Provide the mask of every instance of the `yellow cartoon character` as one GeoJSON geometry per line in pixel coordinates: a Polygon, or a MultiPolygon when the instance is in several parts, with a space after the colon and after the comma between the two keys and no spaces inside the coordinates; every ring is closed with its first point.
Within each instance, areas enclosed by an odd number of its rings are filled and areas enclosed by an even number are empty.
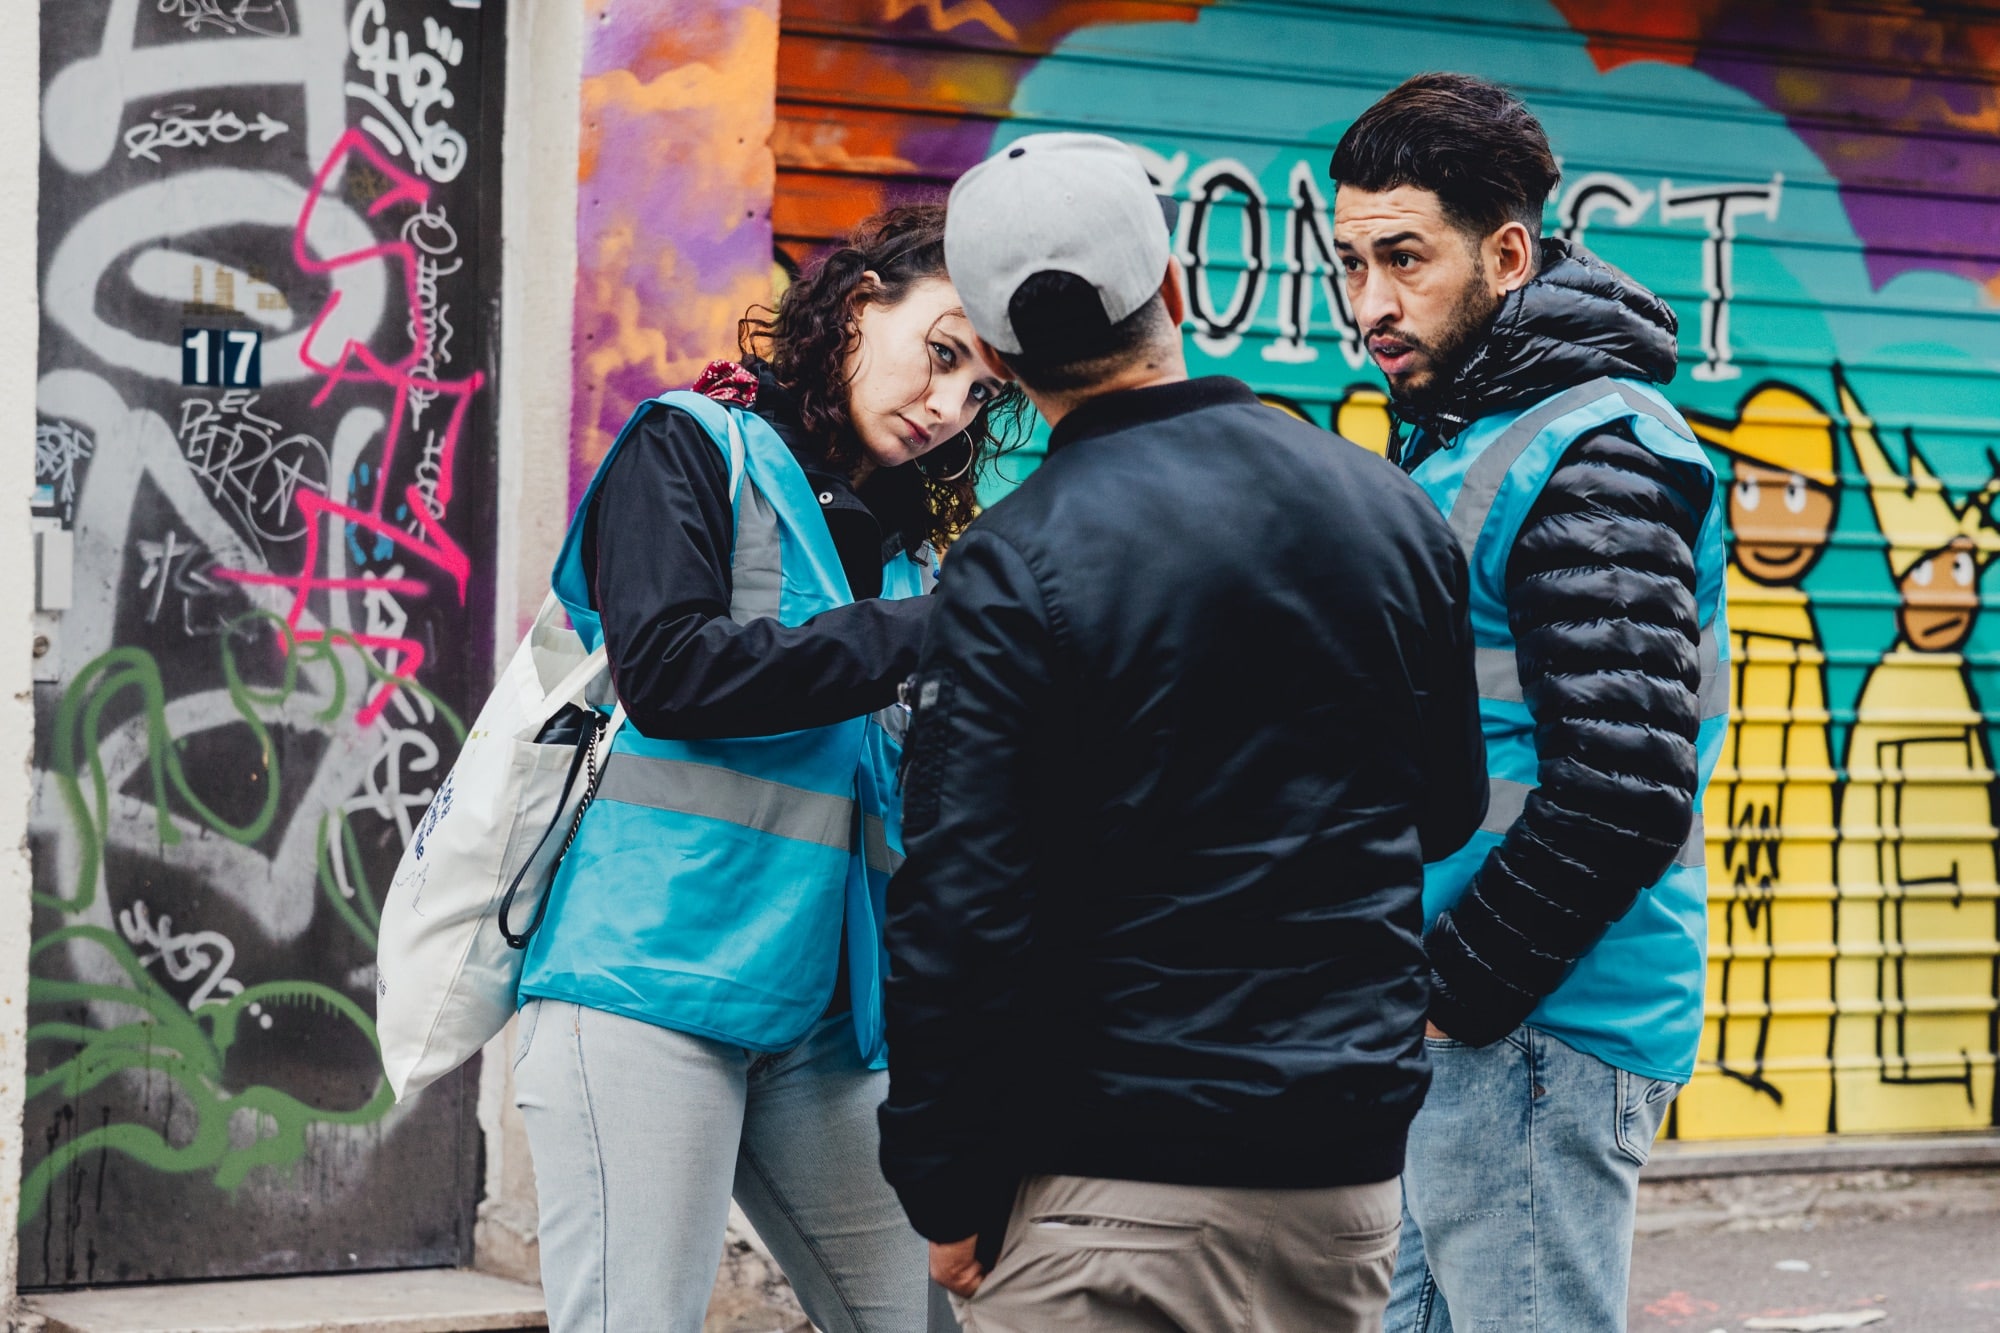
{"type": "Polygon", "coordinates": [[[1986,510],[2000,480],[1956,506],[1910,440],[1907,472],[1897,469],[1854,393],[1842,382],[1839,395],[1900,594],[1897,641],[1865,681],[1849,738],[1841,822],[1834,1056],[1837,1082],[1837,1127],[1844,1132],[1985,1127],[1994,1121],[1994,949],[1999,922],[1991,786],[1994,780],[1981,714],[1971,693],[1962,652],[1980,610],[1978,572],[2000,552],[2000,534],[1986,510]]]}
{"type": "Polygon", "coordinates": [[[1387,395],[1374,385],[1360,384],[1349,388],[1334,410],[1334,431],[1373,453],[1386,456],[1394,426],[1387,395]]]}
{"type": "Polygon", "coordinates": [[[1689,1138],[1827,1132],[1833,1097],[1827,1052],[1834,895],[1835,779],[1830,749],[1824,654],[1806,593],[1797,585],[1826,549],[1837,508],[1834,423],[1815,402],[1790,387],[1766,384],[1744,397],[1733,426],[1688,414],[1697,434],[1728,456],[1733,473],[1728,508],[1732,545],[1727,587],[1735,709],[1729,738],[1707,796],[1704,817],[1709,834],[1711,940],[1708,1018],[1700,1069],[1679,1105],[1677,1131],[1689,1138]]]}

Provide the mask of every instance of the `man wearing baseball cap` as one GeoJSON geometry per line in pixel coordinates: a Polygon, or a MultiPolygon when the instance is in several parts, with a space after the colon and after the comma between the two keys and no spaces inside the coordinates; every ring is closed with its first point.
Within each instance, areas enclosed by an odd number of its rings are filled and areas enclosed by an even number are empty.
{"type": "Polygon", "coordinates": [[[1015,374],[1052,428],[1047,461],[1013,494],[984,513],[950,552],[910,704],[902,834],[908,856],[888,894],[890,1094],[881,1112],[883,1164],[970,1333],[1040,1330],[1378,1330],[1396,1252],[1405,1131],[1425,1091],[1421,864],[1458,848],[1481,822],[1486,793],[1463,559],[1451,532],[1417,487],[1384,460],[1263,404],[1233,378],[1188,379],[1178,331],[1183,308],[1160,202],[1136,157],[1114,139],[1050,133],[1020,139],[965,175],[951,194],[946,264],[977,337],[1015,374]]]}

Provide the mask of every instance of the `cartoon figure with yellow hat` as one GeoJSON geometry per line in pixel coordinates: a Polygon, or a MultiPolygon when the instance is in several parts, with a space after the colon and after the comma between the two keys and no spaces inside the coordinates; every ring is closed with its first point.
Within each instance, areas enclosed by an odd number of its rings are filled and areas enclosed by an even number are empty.
{"type": "Polygon", "coordinates": [[[1852,390],[1842,380],[1838,394],[1900,593],[1897,642],[1870,673],[1860,696],[1848,745],[1841,825],[1834,1042],[1840,1131],[1970,1128],[1994,1122],[1994,944],[2000,933],[1991,785],[1994,778],[1980,711],[1971,693],[1962,651],[1980,610],[1978,575],[2000,550],[2000,533],[1987,511],[2000,479],[1955,505],[1906,432],[1908,471],[1898,470],[1852,390]]]}
{"type": "Polygon", "coordinates": [[[1687,1137],[1826,1132],[1834,1091],[1826,1063],[1834,896],[1835,774],[1831,762],[1824,654],[1802,579],[1825,551],[1837,510],[1834,423],[1812,399],[1785,385],[1766,384],[1744,397],[1733,426],[1688,413],[1698,436],[1728,456],[1733,472],[1729,501],[1731,552],[1727,589],[1732,646],[1733,724],[1706,800],[1711,896],[1710,994],[1702,1064],[1678,1106],[1677,1131],[1687,1137]]]}

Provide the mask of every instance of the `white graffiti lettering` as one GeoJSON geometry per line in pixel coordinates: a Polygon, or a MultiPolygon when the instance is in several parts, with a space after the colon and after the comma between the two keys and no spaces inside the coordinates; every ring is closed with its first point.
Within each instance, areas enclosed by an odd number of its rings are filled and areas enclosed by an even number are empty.
{"type": "Polygon", "coordinates": [[[1697,380],[1721,381],[1740,377],[1742,369],[1732,363],[1729,319],[1733,288],[1733,260],[1738,218],[1759,215],[1775,222],[1778,216],[1783,186],[1783,175],[1774,175],[1768,182],[1676,188],[1670,181],[1662,180],[1658,195],[1661,220],[1669,223],[1682,219],[1698,219],[1708,231],[1708,242],[1702,247],[1704,299],[1701,323],[1701,342],[1705,362],[1691,372],[1697,380]]]}
{"type": "Polygon", "coordinates": [[[1639,222],[1655,198],[1654,192],[1641,189],[1622,176],[1608,172],[1593,172],[1580,177],[1567,188],[1557,209],[1562,238],[1581,244],[1592,217],[1599,212],[1609,212],[1617,226],[1628,227],[1639,222]]]}
{"type": "Polygon", "coordinates": [[[365,811],[395,825],[401,843],[407,845],[414,836],[417,822],[422,819],[436,791],[428,784],[419,789],[406,775],[436,774],[441,766],[441,754],[435,741],[421,730],[389,730],[383,738],[383,746],[363,776],[362,789],[342,806],[349,815],[365,811]]]}
{"type": "Polygon", "coordinates": [[[219,399],[189,398],[182,401],[178,437],[189,464],[212,496],[230,507],[256,538],[284,543],[303,535],[294,515],[294,499],[301,486],[326,495],[329,463],[326,449],[319,441],[304,433],[285,433],[282,424],[254,411],[259,395],[245,390],[228,390],[219,399]]]}
{"type": "Polygon", "coordinates": [[[281,37],[289,35],[292,30],[291,21],[283,0],[265,0],[262,4],[249,0],[239,0],[232,10],[224,11],[220,0],[158,0],[158,12],[175,16],[190,33],[212,27],[228,34],[247,33],[260,36],[281,37]]]}
{"type": "Polygon", "coordinates": [[[1315,287],[1322,294],[1344,358],[1351,367],[1359,368],[1368,357],[1362,335],[1348,302],[1342,268],[1336,255],[1326,201],[1319,192],[1310,166],[1303,161],[1295,163],[1291,175],[1283,270],[1279,285],[1278,321],[1281,334],[1261,351],[1264,360],[1289,364],[1310,364],[1319,358],[1319,350],[1310,340],[1315,287]]]}
{"type": "Polygon", "coordinates": [[[1255,174],[1234,159],[1213,159],[1195,171],[1188,181],[1189,209],[1181,225],[1179,257],[1189,277],[1187,296],[1188,312],[1195,325],[1194,340],[1200,349],[1216,357],[1226,357],[1236,350],[1261,301],[1266,275],[1265,199],[1255,174]],[[1210,239],[1217,210],[1230,195],[1240,195],[1246,202],[1240,206],[1239,253],[1242,269],[1227,305],[1218,310],[1210,286],[1210,274],[1215,264],[1210,252],[1210,239]]]}
{"type": "Polygon", "coordinates": [[[202,148],[211,143],[226,145],[237,143],[254,132],[263,143],[289,132],[289,126],[259,111],[255,123],[246,123],[233,111],[215,110],[201,117],[192,105],[184,104],[173,108],[154,111],[150,119],[130,127],[124,136],[129,158],[141,158],[160,163],[159,152],[164,149],[202,148]]]}
{"type": "Polygon", "coordinates": [[[93,456],[94,444],[86,434],[66,422],[55,422],[50,424],[38,424],[36,433],[35,478],[37,482],[51,487],[54,501],[66,506],[75,501],[77,465],[93,456]]]}
{"type": "Polygon", "coordinates": [[[160,541],[141,540],[136,544],[143,566],[139,584],[140,591],[152,593],[145,603],[144,618],[148,624],[157,623],[168,593],[173,591],[180,599],[183,628],[190,634],[219,632],[219,617],[210,617],[198,628],[193,614],[196,599],[221,597],[226,590],[208,577],[204,571],[208,563],[206,552],[199,542],[183,538],[176,530],[170,529],[160,541]]]}
{"type": "Polygon", "coordinates": [[[160,963],[171,980],[182,983],[206,972],[204,981],[186,1002],[190,1011],[196,1010],[207,1004],[220,1004],[242,992],[244,986],[229,975],[235,960],[235,944],[217,930],[175,934],[171,917],[162,914],[155,922],[145,901],[138,899],[117,914],[120,931],[131,944],[150,951],[139,955],[142,967],[160,963]]]}
{"type": "MultiPolygon", "coordinates": [[[[427,338],[412,373],[415,378],[437,380],[441,366],[451,363],[450,343],[456,332],[450,320],[450,304],[440,299],[439,280],[461,271],[465,260],[455,256],[460,242],[441,205],[420,209],[403,224],[402,235],[416,253],[416,304],[406,325],[412,339],[427,338]],[[448,268],[441,262],[450,259],[448,268]]],[[[424,412],[438,397],[437,391],[412,384],[407,393],[412,427],[419,426],[424,412]]],[[[437,477],[430,478],[425,500],[435,502],[437,477]]],[[[437,442],[434,432],[425,452],[427,463],[437,442]]]]}
{"type": "Polygon", "coordinates": [[[426,50],[412,51],[409,33],[388,29],[385,0],[358,0],[349,23],[349,43],[359,69],[373,77],[372,85],[354,82],[344,85],[348,96],[365,102],[377,114],[363,117],[360,124],[393,155],[406,154],[416,169],[433,180],[446,183],[456,178],[467,161],[467,142],[462,134],[432,112],[453,108],[455,96],[447,85],[448,69],[462,62],[465,45],[447,27],[427,18],[424,22],[426,50]]]}

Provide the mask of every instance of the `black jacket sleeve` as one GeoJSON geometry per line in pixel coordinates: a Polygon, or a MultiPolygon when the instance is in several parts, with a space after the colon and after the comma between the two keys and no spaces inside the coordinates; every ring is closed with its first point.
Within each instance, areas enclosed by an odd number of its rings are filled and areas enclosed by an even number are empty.
{"type": "Polygon", "coordinates": [[[1008,1093],[997,1081],[1012,1064],[1003,1054],[1030,947],[1033,841],[1044,830],[1025,777],[1040,735],[1054,727],[1054,631],[1037,582],[1014,547],[976,527],[955,546],[934,601],[940,602],[916,681],[904,781],[905,863],[888,888],[887,946],[892,964],[885,990],[887,1037],[892,1052],[889,1094],[880,1112],[882,1168],[917,1231],[936,1241],[961,1240],[1004,1216],[1015,1175],[1001,1157],[999,1123],[1008,1093]]]}
{"type": "Polygon", "coordinates": [[[592,597],[601,617],[613,683],[633,725],[650,738],[698,739],[766,735],[825,725],[873,711],[894,702],[896,686],[915,666],[933,599],[867,600],[828,611],[790,629],[767,617],[739,625],[730,618],[733,523],[726,458],[698,423],[681,410],[658,404],[647,413],[610,467],[587,520],[594,527],[592,597]]]}
{"type": "Polygon", "coordinates": [[[1423,860],[1438,861],[1460,849],[1482,823],[1489,799],[1483,730],[1480,717],[1473,637],[1470,625],[1469,576],[1464,554],[1447,530],[1446,600],[1427,609],[1426,623],[1433,630],[1427,678],[1420,683],[1423,692],[1421,717],[1424,787],[1419,829],[1423,860]]]}
{"type": "Polygon", "coordinates": [[[1578,441],[1560,463],[1518,537],[1509,561],[1507,598],[1523,690],[1537,730],[1538,787],[1456,906],[1439,917],[1425,940],[1433,968],[1432,1021],[1454,1038],[1483,1045],[1511,1032],[1673,862],[1689,833],[1696,813],[1699,664],[1693,547],[1709,498],[1703,482],[1653,455],[1616,427],[1578,441]]]}

